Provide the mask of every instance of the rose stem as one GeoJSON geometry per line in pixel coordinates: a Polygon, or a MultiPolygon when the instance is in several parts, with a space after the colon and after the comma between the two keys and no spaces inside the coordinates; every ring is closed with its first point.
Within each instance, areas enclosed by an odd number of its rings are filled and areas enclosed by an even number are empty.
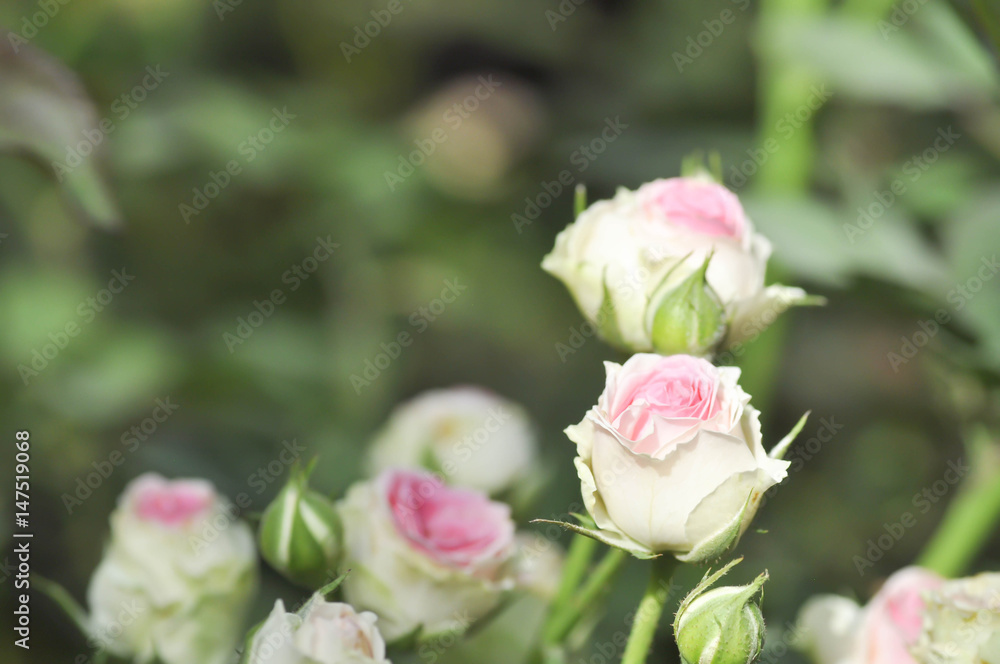
{"type": "Polygon", "coordinates": [[[991,535],[1000,516],[1000,449],[985,428],[980,428],[975,433],[968,447],[972,472],[948,507],[944,516],[931,540],[918,560],[918,565],[932,570],[946,577],[960,576],[973,561],[981,548],[991,535]]]}
{"type": "Polygon", "coordinates": [[[551,618],[567,604],[586,572],[597,546],[598,542],[590,537],[577,534],[572,539],[557,592],[552,604],[551,618]]]}
{"type": "Polygon", "coordinates": [[[621,662],[621,664],[645,664],[665,604],[669,596],[673,574],[678,564],[672,556],[665,555],[653,560],[649,584],[639,604],[621,662]]]}
{"type": "Polygon", "coordinates": [[[545,632],[544,641],[548,644],[559,644],[564,641],[596,598],[604,591],[627,557],[626,551],[612,548],[604,557],[594,570],[590,577],[571,602],[564,606],[562,610],[554,615],[545,632]]]}

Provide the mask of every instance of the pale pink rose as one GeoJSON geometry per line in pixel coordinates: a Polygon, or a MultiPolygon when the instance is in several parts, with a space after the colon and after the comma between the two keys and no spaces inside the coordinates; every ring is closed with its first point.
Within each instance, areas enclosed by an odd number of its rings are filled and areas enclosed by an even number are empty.
{"type": "Polygon", "coordinates": [[[111,536],[103,558],[91,578],[88,593],[92,639],[104,649],[120,657],[144,662],[156,659],[167,664],[222,664],[228,661],[244,626],[242,621],[256,587],[257,555],[250,527],[236,518],[236,509],[207,481],[195,479],[169,480],[150,472],[129,483],[111,517],[111,536]],[[135,618],[121,624],[122,606],[130,606],[135,618]]]}
{"type": "Polygon", "coordinates": [[[557,236],[553,250],[543,259],[542,268],[564,282],[583,314],[606,341],[630,352],[684,353],[707,356],[755,337],[785,310],[808,299],[800,288],[764,284],[771,247],[769,241],[755,230],[736,195],[706,175],[654,180],[633,191],[621,188],[613,199],[594,202],[557,236]],[[679,297],[692,298],[690,279],[696,279],[698,298],[688,310],[674,302],[679,297]],[[684,343],[677,330],[688,331],[700,330],[684,343]]]}
{"type": "Polygon", "coordinates": [[[927,593],[941,586],[944,580],[933,572],[917,567],[906,567],[892,574],[865,608],[854,652],[854,661],[860,664],[912,664],[916,661],[909,652],[921,634],[927,593]]]}
{"type": "Polygon", "coordinates": [[[604,392],[582,422],[566,429],[567,436],[577,444],[577,467],[585,503],[600,530],[618,546],[637,553],[673,552],[686,555],[728,528],[735,528],[734,538],[748,526],[763,492],[784,478],[789,463],[767,455],[762,446],[758,412],[749,405],[750,397],[738,386],[739,368],[718,368],[703,359],[682,355],[667,356],[636,354],[623,365],[606,363],[607,378],[604,392]]]}
{"type": "Polygon", "coordinates": [[[416,549],[426,554],[438,563],[451,567],[482,570],[508,558],[513,545],[514,529],[509,507],[505,504],[491,501],[482,494],[475,491],[444,486],[436,476],[427,473],[401,470],[388,474],[387,499],[397,531],[416,549]]]}
{"type": "Polygon", "coordinates": [[[941,586],[944,580],[936,574],[918,567],[906,567],[892,574],[864,608],[849,599],[833,595],[826,595],[813,598],[802,609],[799,620],[802,646],[818,664],[916,664],[911,652],[922,632],[928,594],[941,586]]]}
{"type": "Polygon", "coordinates": [[[656,216],[669,223],[682,226],[688,230],[705,235],[741,238],[748,225],[742,206],[736,195],[720,184],[699,178],[680,178],[655,180],[642,186],[637,192],[642,205],[656,216]]]}
{"type": "Polygon", "coordinates": [[[345,596],[353,606],[379,614],[382,633],[391,641],[422,625],[425,634],[462,628],[497,605],[502,592],[514,586],[515,530],[508,505],[490,500],[483,494],[473,490],[449,487],[432,473],[389,468],[373,480],[354,485],[339,506],[345,533],[345,566],[353,570],[344,583],[345,596]]]}

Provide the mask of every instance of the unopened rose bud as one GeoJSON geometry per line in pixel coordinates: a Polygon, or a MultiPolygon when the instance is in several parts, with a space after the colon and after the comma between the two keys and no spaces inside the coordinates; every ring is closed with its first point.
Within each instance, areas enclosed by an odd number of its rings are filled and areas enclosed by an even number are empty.
{"type": "Polygon", "coordinates": [[[352,570],[343,582],[344,596],[355,608],[377,612],[381,632],[390,642],[418,632],[421,638],[462,631],[475,621],[490,614],[514,586],[515,527],[507,504],[491,501],[481,492],[444,485],[433,474],[391,468],[373,479],[353,486],[338,506],[345,526],[345,566],[352,570]]]}
{"type": "MultiPolygon", "coordinates": [[[[661,341],[657,341],[655,328],[663,283],[676,284],[705,268],[703,279],[718,301],[698,303],[705,317],[717,305],[725,310],[718,323],[725,326],[720,333],[706,318],[704,330],[694,335],[712,351],[729,349],[755,336],[782,312],[794,305],[813,302],[802,289],[777,285],[765,286],[766,265],[772,249],[768,240],[755,231],[737,196],[702,172],[695,176],[655,180],[633,191],[621,188],[613,199],[595,202],[579,214],[574,222],[558,235],[554,249],[543,259],[542,268],[565,283],[581,311],[608,343],[632,353],[682,347],[675,337],[686,337],[679,329],[660,329],[661,341]]],[[[670,350],[698,354],[693,350],[670,350]]]]}
{"type": "Polygon", "coordinates": [[[757,596],[768,576],[765,571],[749,585],[722,587],[710,590],[705,590],[721,573],[705,580],[688,595],[679,608],[674,625],[675,637],[683,664],[750,664],[758,658],[762,649],[764,637],[764,623],[758,603],[757,596]]]}
{"type": "Polygon", "coordinates": [[[377,617],[372,612],[356,612],[350,605],[326,601],[317,592],[298,613],[287,612],[281,600],[277,600],[269,617],[252,635],[241,662],[245,664],[390,664],[385,657],[385,642],[376,625],[377,617]]]}
{"type": "Polygon", "coordinates": [[[294,468],[286,485],[264,512],[259,531],[260,549],[265,560],[289,580],[314,590],[328,581],[331,571],[335,569],[341,553],[342,535],[340,520],[333,503],[324,496],[308,487],[309,470],[294,468]]]}
{"type": "Polygon", "coordinates": [[[651,332],[653,350],[662,355],[685,354],[700,356],[711,355],[722,340],[727,330],[725,308],[716,293],[706,281],[706,274],[711,258],[710,254],[699,269],[693,272],[678,284],[665,284],[664,295],[654,295],[654,301],[649,311],[652,315],[651,332]]]}

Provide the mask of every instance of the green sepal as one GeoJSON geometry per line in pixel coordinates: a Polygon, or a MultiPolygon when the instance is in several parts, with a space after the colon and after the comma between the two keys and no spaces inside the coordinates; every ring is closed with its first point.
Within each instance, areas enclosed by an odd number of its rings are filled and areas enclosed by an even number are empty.
{"type": "Polygon", "coordinates": [[[557,525],[578,534],[591,538],[614,548],[622,549],[638,559],[651,559],[660,557],[663,554],[658,554],[640,547],[631,545],[628,541],[612,537],[608,535],[603,531],[599,529],[594,529],[562,521],[541,519],[535,519],[530,523],[545,523],[557,525]]]}
{"type": "Polygon", "coordinates": [[[770,458],[782,460],[791,444],[799,434],[806,423],[811,411],[807,411],[798,421],[788,434],[775,445],[769,453],[770,458]]]}

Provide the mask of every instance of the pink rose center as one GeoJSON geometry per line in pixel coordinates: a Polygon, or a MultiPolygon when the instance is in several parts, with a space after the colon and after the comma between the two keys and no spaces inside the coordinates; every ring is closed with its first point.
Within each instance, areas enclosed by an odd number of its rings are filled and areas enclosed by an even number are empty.
{"type": "Polygon", "coordinates": [[[143,489],[136,499],[136,512],[142,520],[157,522],[169,526],[178,526],[190,520],[211,505],[213,500],[211,493],[202,488],[177,483],[158,486],[153,486],[143,489]]]}
{"type": "Polygon", "coordinates": [[[737,197],[722,185],[686,178],[674,178],[650,183],[647,195],[647,206],[655,212],[665,216],[669,222],[680,225],[689,230],[703,235],[738,238],[742,236],[746,225],[744,211],[737,197]]]}
{"type": "Polygon", "coordinates": [[[654,364],[634,373],[623,370],[608,413],[617,431],[630,440],[637,440],[649,434],[653,418],[711,420],[720,412],[722,405],[719,390],[719,377],[714,367],[705,360],[685,355],[676,355],[660,358],[654,364]]]}
{"type": "Polygon", "coordinates": [[[432,475],[398,470],[390,476],[388,491],[388,500],[396,528],[413,546],[443,564],[456,567],[466,566],[484,557],[505,550],[513,535],[513,527],[507,505],[491,501],[477,492],[444,486],[432,475]]]}

